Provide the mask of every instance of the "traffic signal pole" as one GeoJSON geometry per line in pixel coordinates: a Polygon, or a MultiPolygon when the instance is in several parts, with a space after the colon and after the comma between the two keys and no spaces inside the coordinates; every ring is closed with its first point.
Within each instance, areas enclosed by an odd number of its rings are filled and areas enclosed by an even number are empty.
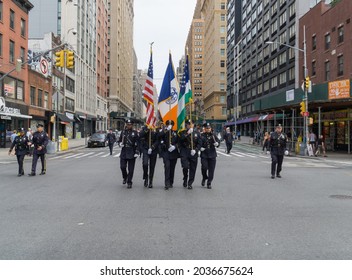
{"type": "MultiPolygon", "coordinates": [[[[304,98],[305,102],[305,109],[306,113],[304,116],[304,142],[305,146],[304,147],[304,151],[305,155],[306,155],[308,151],[307,147],[308,141],[308,133],[309,135],[308,128],[308,115],[309,111],[308,106],[308,94],[309,86],[305,86],[305,94],[304,98]]],[[[304,49],[303,47],[304,53],[304,71],[305,83],[308,76],[307,60],[306,49],[306,35],[305,24],[304,27],[303,33],[304,37],[304,49]]]]}

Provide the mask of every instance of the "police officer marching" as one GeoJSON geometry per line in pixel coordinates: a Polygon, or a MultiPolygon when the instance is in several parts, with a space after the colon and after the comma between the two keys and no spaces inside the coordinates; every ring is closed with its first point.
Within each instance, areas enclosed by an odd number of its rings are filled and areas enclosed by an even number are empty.
{"type": "Polygon", "coordinates": [[[27,175],[31,176],[35,176],[36,174],[36,169],[38,158],[40,158],[42,167],[40,175],[45,175],[46,173],[46,156],[45,158],[46,150],[46,146],[48,145],[49,139],[46,132],[43,129],[43,124],[38,123],[36,127],[37,127],[37,131],[33,133],[32,141],[31,141],[29,145],[34,145],[32,164],[32,169],[30,174],[27,175]]]}
{"type": "Polygon", "coordinates": [[[140,144],[141,152],[143,156],[143,173],[144,187],[153,188],[153,180],[155,167],[157,159],[159,144],[159,139],[158,134],[155,129],[151,129],[146,126],[140,131],[140,144]],[[148,165],[149,167],[149,177],[148,174],[148,165]]]}
{"type": "Polygon", "coordinates": [[[276,130],[275,131],[271,133],[269,141],[269,146],[271,153],[272,162],[271,167],[271,178],[275,180],[275,175],[276,173],[276,177],[281,178],[280,171],[281,173],[284,154],[287,154],[286,150],[287,136],[283,133],[282,132],[282,128],[281,124],[280,124],[276,126],[276,130]]]}
{"type": "Polygon", "coordinates": [[[108,134],[106,136],[105,141],[109,142],[108,143],[108,144],[110,151],[110,155],[112,155],[113,151],[113,147],[116,141],[116,137],[114,133],[112,133],[112,129],[110,127],[108,134]]]}
{"type": "Polygon", "coordinates": [[[120,155],[120,168],[122,172],[123,184],[128,184],[127,188],[132,188],[132,182],[134,171],[136,158],[139,156],[139,139],[137,131],[133,129],[133,123],[131,120],[127,120],[125,129],[122,131],[118,141],[119,145],[122,149],[120,155]],[[126,171],[128,167],[128,172],[126,171]]]}
{"type": "Polygon", "coordinates": [[[173,187],[174,180],[175,170],[176,165],[179,154],[177,147],[178,141],[178,136],[176,131],[172,129],[174,125],[174,120],[167,120],[165,129],[161,130],[159,136],[160,134],[160,142],[163,160],[164,164],[165,184],[165,191],[173,187]]]}
{"type": "Polygon", "coordinates": [[[220,141],[216,135],[212,131],[210,123],[206,123],[203,125],[205,128],[205,132],[201,136],[201,160],[202,180],[201,185],[205,187],[205,182],[207,179],[207,188],[210,189],[212,188],[211,184],[213,180],[216,163],[216,159],[217,155],[216,148],[220,145],[220,141]]]}
{"type": "Polygon", "coordinates": [[[192,124],[190,120],[185,120],[186,129],[179,132],[179,144],[180,150],[181,164],[183,171],[183,187],[188,187],[188,189],[192,189],[192,185],[194,181],[198,160],[198,152],[201,148],[201,138],[199,132],[195,131],[192,124]]]}
{"type": "Polygon", "coordinates": [[[23,128],[19,128],[21,129],[18,129],[19,135],[15,137],[15,138],[11,145],[10,149],[8,153],[10,155],[14,147],[17,158],[19,169],[18,173],[18,177],[24,175],[23,162],[26,154],[28,153],[29,149],[28,143],[29,143],[28,137],[25,134],[25,132],[23,128]]]}

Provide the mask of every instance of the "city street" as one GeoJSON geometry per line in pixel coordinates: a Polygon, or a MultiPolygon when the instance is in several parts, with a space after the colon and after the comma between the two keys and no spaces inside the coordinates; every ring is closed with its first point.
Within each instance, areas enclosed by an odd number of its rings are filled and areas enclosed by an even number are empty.
{"type": "MultiPolygon", "coordinates": [[[[201,186],[200,160],[193,190],[182,188],[182,171],[178,160],[174,188],[164,191],[162,159],[158,159],[153,189],[144,188],[142,177],[142,160],[137,158],[132,190],[123,185],[119,165],[119,149],[115,148],[113,156],[109,155],[108,148],[83,148],[61,155],[48,155],[47,175],[32,177],[17,177],[17,164],[12,160],[0,162],[0,259],[189,259],[352,259],[352,186],[352,162],[318,158],[285,157],[281,179],[270,179],[270,156],[260,153],[259,149],[244,145],[236,145],[230,155],[224,154],[224,143],[219,149],[213,189],[209,190],[201,186]]],[[[30,160],[25,160],[25,174],[30,172],[30,160]]]]}

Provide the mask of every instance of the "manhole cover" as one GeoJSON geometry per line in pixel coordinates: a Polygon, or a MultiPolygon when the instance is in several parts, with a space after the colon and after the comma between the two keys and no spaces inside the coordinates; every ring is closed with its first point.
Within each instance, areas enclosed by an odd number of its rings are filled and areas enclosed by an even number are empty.
{"type": "Polygon", "coordinates": [[[348,195],[330,195],[330,198],[341,199],[352,199],[352,196],[348,195]]]}

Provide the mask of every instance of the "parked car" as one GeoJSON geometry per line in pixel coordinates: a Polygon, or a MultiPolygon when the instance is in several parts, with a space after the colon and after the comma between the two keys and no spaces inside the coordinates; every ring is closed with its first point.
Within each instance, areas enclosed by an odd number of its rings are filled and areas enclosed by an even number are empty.
{"type": "Polygon", "coordinates": [[[94,133],[88,140],[88,148],[95,147],[105,147],[106,145],[106,140],[105,142],[106,134],[104,133],[94,133]]]}

